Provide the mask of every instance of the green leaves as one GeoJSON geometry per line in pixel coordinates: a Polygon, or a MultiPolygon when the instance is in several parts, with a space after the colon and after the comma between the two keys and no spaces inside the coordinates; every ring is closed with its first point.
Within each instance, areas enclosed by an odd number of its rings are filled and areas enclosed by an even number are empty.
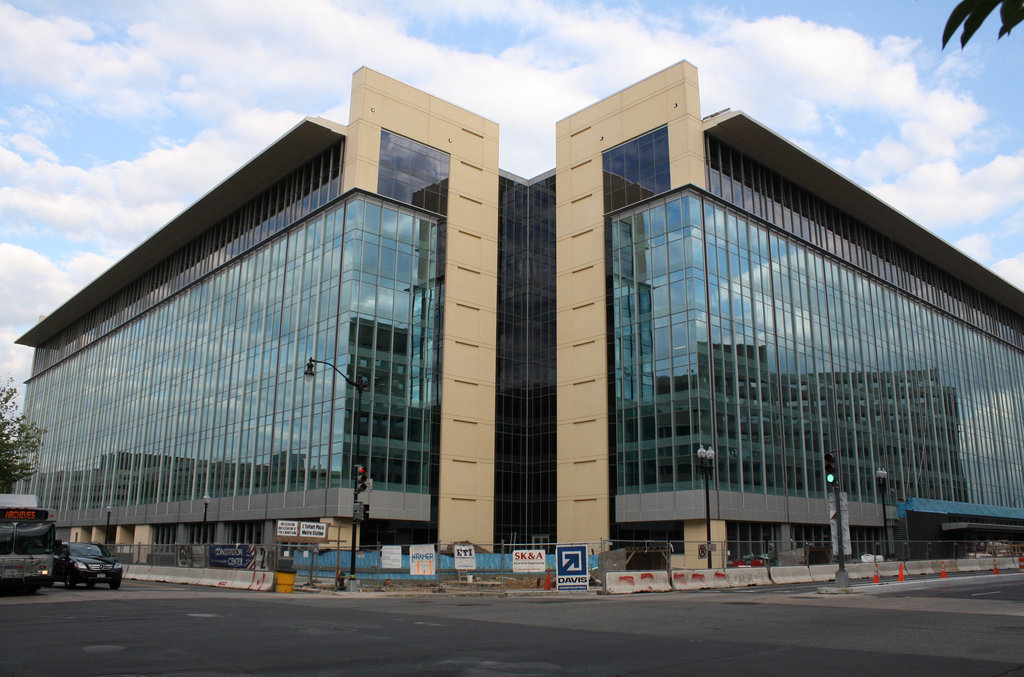
{"type": "Polygon", "coordinates": [[[29,477],[36,471],[37,458],[44,431],[18,414],[15,400],[17,392],[9,378],[7,384],[0,387],[0,493],[9,493],[16,482],[29,477]]]}
{"type": "Polygon", "coordinates": [[[1024,0],[964,0],[955,7],[950,16],[943,32],[942,45],[943,49],[959,28],[963,26],[960,42],[962,49],[988,17],[996,8],[1001,6],[1000,15],[1002,24],[999,31],[997,39],[1010,34],[1011,30],[1024,20],[1024,0]]]}

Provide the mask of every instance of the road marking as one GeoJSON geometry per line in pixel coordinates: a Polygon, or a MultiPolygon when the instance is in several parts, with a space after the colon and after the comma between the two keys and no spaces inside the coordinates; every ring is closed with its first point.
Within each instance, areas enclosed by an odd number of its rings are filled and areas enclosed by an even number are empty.
{"type": "Polygon", "coordinates": [[[1001,589],[1000,591],[996,591],[979,593],[974,593],[970,596],[979,596],[988,595],[1001,594],[1001,589]]]}

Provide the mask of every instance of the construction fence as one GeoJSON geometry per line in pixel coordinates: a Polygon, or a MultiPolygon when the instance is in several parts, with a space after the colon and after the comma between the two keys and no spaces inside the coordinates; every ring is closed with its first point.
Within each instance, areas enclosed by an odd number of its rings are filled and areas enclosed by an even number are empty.
{"type": "MultiPolygon", "coordinates": [[[[121,544],[110,546],[123,564],[202,569],[246,569],[256,571],[288,571],[296,574],[296,585],[315,587],[336,587],[351,575],[368,587],[443,586],[470,584],[477,588],[512,589],[542,589],[552,585],[558,571],[558,544],[472,544],[468,543],[377,546],[357,549],[353,568],[351,550],[336,550],[315,543],[258,545],[244,544],[121,544]]],[[[603,540],[581,544],[562,544],[585,547],[587,571],[599,584],[605,571],[654,570],[757,567],[827,564],[837,561],[831,544],[782,542],[684,542],[603,540]]],[[[900,561],[969,558],[1014,557],[1024,556],[1024,543],[1004,541],[904,541],[893,555],[893,544],[854,542],[847,557],[847,562],[900,561]]]]}

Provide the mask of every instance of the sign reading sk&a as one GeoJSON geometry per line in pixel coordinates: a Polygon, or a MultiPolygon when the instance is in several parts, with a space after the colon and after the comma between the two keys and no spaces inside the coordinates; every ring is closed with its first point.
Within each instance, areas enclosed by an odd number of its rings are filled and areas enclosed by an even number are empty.
{"type": "Polygon", "coordinates": [[[545,573],[546,560],[545,551],[541,549],[531,549],[529,550],[517,550],[513,551],[513,562],[512,569],[514,573],[545,573]]]}

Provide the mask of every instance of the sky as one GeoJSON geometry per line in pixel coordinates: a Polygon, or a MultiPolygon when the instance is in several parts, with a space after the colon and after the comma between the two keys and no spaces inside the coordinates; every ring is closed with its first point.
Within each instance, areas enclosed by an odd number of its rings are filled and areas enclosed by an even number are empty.
{"type": "Polygon", "coordinates": [[[347,123],[351,74],[365,65],[500,123],[500,167],[528,179],[554,167],[554,122],[682,59],[698,67],[703,116],[727,108],[743,111],[829,165],[1017,286],[1024,288],[1024,31],[998,40],[998,16],[991,17],[963,51],[957,43],[941,50],[941,32],[956,0],[862,0],[854,4],[810,0],[713,2],[492,0],[379,0],[371,2],[312,0],[37,1],[0,4],[0,382],[10,378],[19,386],[30,377],[32,349],[14,344],[18,337],[307,115],[347,123]]]}

